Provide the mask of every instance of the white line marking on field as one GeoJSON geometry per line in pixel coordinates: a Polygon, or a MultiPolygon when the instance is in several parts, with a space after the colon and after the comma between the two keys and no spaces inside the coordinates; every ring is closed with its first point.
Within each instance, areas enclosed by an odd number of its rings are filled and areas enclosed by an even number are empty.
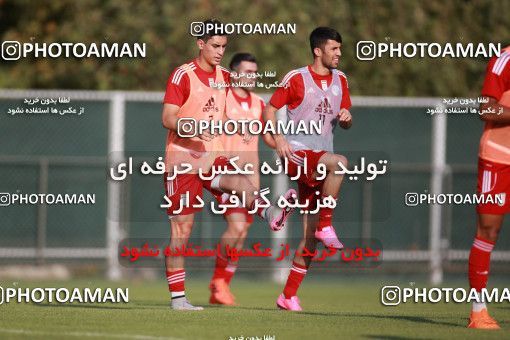
{"type": "Polygon", "coordinates": [[[105,337],[112,338],[135,339],[162,340],[182,340],[174,337],[161,337],[145,335],[121,334],[108,333],[86,332],[59,332],[57,333],[41,331],[36,331],[20,329],[0,329],[0,333],[22,334],[25,335],[39,335],[62,336],[89,337],[105,337]]]}

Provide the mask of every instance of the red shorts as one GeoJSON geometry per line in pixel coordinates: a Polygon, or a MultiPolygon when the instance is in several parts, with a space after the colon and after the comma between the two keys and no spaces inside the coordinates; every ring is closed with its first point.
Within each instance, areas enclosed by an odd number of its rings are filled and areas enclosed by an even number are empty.
{"type": "MultiPolygon", "coordinates": [[[[202,180],[198,174],[178,174],[175,179],[169,181],[167,171],[164,175],[165,194],[172,204],[167,210],[168,216],[187,215],[201,211],[202,207],[194,207],[191,205],[198,205],[203,196],[203,187],[209,191],[215,196],[221,196],[222,192],[211,188],[211,183],[213,179],[207,180],[202,180]],[[183,207],[182,211],[176,213],[176,210],[182,205],[183,207]]],[[[234,168],[226,157],[221,156],[216,158],[212,166],[226,166],[230,170],[234,170],[234,168]]]]}
{"type": "Polygon", "coordinates": [[[480,214],[491,214],[502,215],[510,212],[510,165],[497,163],[479,158],[478,169],[477,194],[501,195],[503,198],[503,203],[490,203],[477,205],[477,212],[480,214]]]}
{"type": "Polygon", "coordinates": [[[298,173],[298,169],[300,167],[301,175],[297,178],[299,199],[300,204],[304,204],[308,198],[309,202],[308,207],[311,210],[315,210],[317,201],[321,196],[320,192],[322,191],[323,180],[317,180],[313,178],[313,173],[317,168],[320,159],[327,151],[299,150],[294,152],[288,163],[288,177],[295,177],[298,173]],[[306,164],[306,174],[305,171],[305,162],[306,164]]]}

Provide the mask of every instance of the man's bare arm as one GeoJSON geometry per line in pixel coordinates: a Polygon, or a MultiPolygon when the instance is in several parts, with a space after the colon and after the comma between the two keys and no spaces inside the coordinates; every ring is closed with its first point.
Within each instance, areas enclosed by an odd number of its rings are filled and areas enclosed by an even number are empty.
{"type": "Polygon", "coordinates": [[[177,132],[177,123],[178,119],[177,114],[180,108],[179,106],[173,104],[169,104],[165,103],[163,106],[162,117],[162,125],[167,129],[177,132]]]}
{"type": "MultiPolygon", "coordinates": [[[[178,118],[177,114],[181,108],[178,106],[173,104],[169,104],[165,103],[163,107],[162,116],[162,125],[166,128],[170,130],[178,133],[178,127],[179,129],[178,122],[179,118],[178,118]]],[[[197,137],[203,140],[208,141],[212,140],[214,137],[209,131],[205,130],[202,134],[198,134],[197,137]]],[[[187,131],[188,134],[191,131],[187,131]]]]}
{"type": "MultiPolygon", "coordinates": [[[[272,135],[275,143],[275,148],[277,152],[280,157],[285,157],[290,158],[291,154],[292,154],[292,150],[290,146],[285,139],[283,135],[276,133],[272,135]]],[[[277,125],[276,112],[279,110],[270,104],[267,104],[263,111],[263,117],[265,122],[271,122],[275,128],[277,125]]]]}
{"type": "Polygon", "coordinates": [[[276,148],[276,143],[274,139],[271,135],[270,133],[266,133],[262,135],[262,138],[265,144],[271,148],[274,149],[276,148]]]}

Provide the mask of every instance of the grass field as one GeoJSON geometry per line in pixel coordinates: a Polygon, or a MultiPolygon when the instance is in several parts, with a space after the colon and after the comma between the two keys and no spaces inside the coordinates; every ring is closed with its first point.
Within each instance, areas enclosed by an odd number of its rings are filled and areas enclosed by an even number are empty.
{"type": "MultiPolygon", "coordinates": [[[[276,309],[275,300],[281,289],[281,285],[255,280],[234,280],[232,289],[240,303],[238,307],[207,306],[208,296],[207,281],[191,278],[187,283],[188,296],[193,303],[205,305],[207,310],[199,312],[178,312],[170,310],[168,303],[169,298],[164,282],[109,283],[104,281],[84,280],[53,283],[49,282],[39,283],[18,282],[16,287],[91,287],[130,287],[128,304],[26,304],[9,303],[0,306],[0,339],[40,338],[45,339],[87,338],[160,339],[218,339],[241,338],[272,336],[276,339],[400,339],[509,338],[510,305],[491,305],[491,313],[500,323],[503,330],[494,332],[469,330],[465,328],[470,307],[462,304],[407,304],[396,307],[385,307],[380,302],[380,288],[385,284],[398,284],[409,287],[409,282],[402,282],[358,279],[321,282],[310,277],[303,285],[299,295],[305,312],[291,313],[276,309]]],[[[464,283],[454,282],[444,287],[462,287],[464,283]]],[[[13,286],[13,283],[0,282],[3,287],[13,286]]]]}

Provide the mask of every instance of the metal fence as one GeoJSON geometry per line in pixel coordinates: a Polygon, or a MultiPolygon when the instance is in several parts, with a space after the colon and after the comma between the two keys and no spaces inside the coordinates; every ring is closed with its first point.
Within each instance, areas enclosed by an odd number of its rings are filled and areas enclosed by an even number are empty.
{"type": "MultiPolygon", "coordinates": [[[[37,193],[47,193],[52,171],[57,167],[86,169],[105,172],[99,180],[106,190],[105,208],[98,210],[104,223],[100,228],[104,233],[95,235],[95,246],[69,245],[53,246],[47,243],[48,207],[43,204],[36,206],[33,234],[24,236],[36,239],[29,245],[10,245],[5,243],[0,245],[0,258],[13,260],[26,259],[42,262],[46,259],[105,259],[108,268],[107,274],[110,279],[117,279],[121,277],[117,246],[122,238],[132,236],[128,226],[130,200],[134,199],[128,193],[130,184],[108,180],[107,171],[109,167],[126,159],[126,141],[129,136],[126,119],[128,103],[146,103],[160,105],[164,93],[142,92],[115,92],[52,90],[0,90],[0,99],[5,105],[20,104],[26,98],[41,98],[70,97],[73,101],[101,103],[108,106],[106,122],[107,144],[95,156],[85,155],[44,154],[44,150],[36,154],[26,150],[22,155],[16,154],[16,146],[3,148],[0,143],[0,170],[11,172],[12,167],[23,166],[33,168],[37,176],[30,179],[37,193]]],[[[476,174],[475,163],[452,163],[447,160],[448,138],[448,117],[444,115],[435,115],[430,118],[430,127],[423,127],[430,130],[429,145],[416,146],[417,159],[407,161],[403,159],[392,161],[389,170],[393,177],[391,182],[398,181],[401,175],[417,175],[426,176],[430,194],[436,194],[453,191],[454,179],[460,176],[468,176],[472,180],[476,174]]],[[[443,265],[445,261],[464,260],[468,258],[470,243],[465,243],[465,248],[457,248],[452,243],[453,207],[433,204],[428,207],[428,244],[426,248],[412,249],[406,245],[384,249],[383,261],[429,262],[430,281],[436,285],[443,280],[443,265]]],[[[402,111],[401,117],[417,113],[403,111],[441,106],[441,98],[353,97],[353,110],[390,110],[397,108],[402,111]]],[[[356,223],[360,225],[359,237],[371,238],[380,221],[373,214],[379,203],[374,197],[378,192],[373,182],[364,181],[361,185],[359,194],[361,205],[356,223]]],[[[8,226],[23,216],[24,211],[18,210],[3,222],[2,235],[8,236],[16,226],[8,226]]],[[[289,185],[285,176],[274,176],[271,184],[279,193],[289,185]]],[[[491,255],[494,261],[510,261],[510,250],[498,250],[491,255]]],[[[15,119],[1,112],[0,128],[10,129],[10,123],[15,119]]],[[[19,131],[16,138],[21,145],[30,137],[30,131],[19,131]]],[[[275,234],[274,245],[289,235],[284,232],[275,234]]],[[[403,213],[409,214],[409,208],[403,206],[403,197],[401,206],[393,216],[403,213]]],[[[160,126],[158,117],[161,111],[159,105],[151,118],[160,126]]],[[[397,126],[391,136],[381,136],[380,138],[398,138],[400,131],[397,126]]],[[[9,184],[5,177],[0,180],[0,191],[9,184]]],[[[201,235],[211,235],[211,231],[205,228],[201,235]]],[[[0,214],[5,213],[10,207],[0,208],[0,214]]],[[[282,118],[285,114],[281,109],[279,114],[282,118]]],[[[383,111],[379,120],[384,122],[383,111]]],[[[161,223],[168,223],[163,218],[161,223]]]]}

